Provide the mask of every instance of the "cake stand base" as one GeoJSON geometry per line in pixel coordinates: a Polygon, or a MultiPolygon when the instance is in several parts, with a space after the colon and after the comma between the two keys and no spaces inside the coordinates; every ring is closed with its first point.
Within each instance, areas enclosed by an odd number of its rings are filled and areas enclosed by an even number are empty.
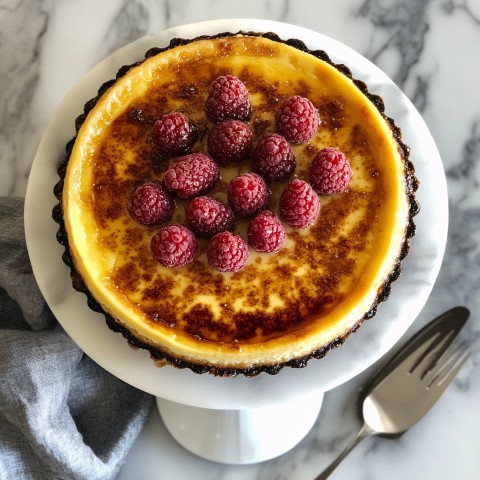
{"type": "Polygon", "coordinates": [[[233,464],[248,464],[260,462],[279,456],[294,447],[310,431],[318,416],[323,399],[323,393],[317,393],[298,398],[291,402],[283,404],[243,410],[225,410],[201,408],[172,402],[157,397],[157,406],[166,427],[175,440],[186,449],[203,458],[220,463],[233,464]]]}

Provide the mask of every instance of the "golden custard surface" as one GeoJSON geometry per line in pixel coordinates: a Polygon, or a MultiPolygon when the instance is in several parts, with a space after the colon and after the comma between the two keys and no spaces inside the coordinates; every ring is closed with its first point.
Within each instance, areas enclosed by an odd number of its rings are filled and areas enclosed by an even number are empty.
{"type": "MultiPolygon", "coordinates": [[[[75,265],[92,294],[111,315],[138,338],[171,355],[195,363],[237,367],[283,362],[309,353],[344,334],[368,311],[398,258],[408,220],[404,163],[390,127],[375,107],[346,76],[327,63],[287,45],[257,37],[241,36],[211,40],[200,40],[162,52],[133,68],[106,92],[88,116],[77,137],[68,165],[63,200],[66,228],[75,265]],[[350,160],[353,176],[348,192],[330,197],[320,195],[321,211],[317,221],[305,231],[287,227],[287,244],[276,254],[260,254],[251,249],[246,266],[237,273],[219,273],[207,265],[206,252],[208,241],[197,237],[199,249],[194,262],[179,269],[164,268],[150,254],[150,240],[160,227],[139,226],[128,214],[125,200],[142,180],[161,180],[170,160],[157,156],[151,137],[153,121],[166,111],[181,110],[196,122],[200,137],[192,152],[207,152],[206,139],[212,124],[205,119],[204,105],[210,83],[219,75],[237,75],[248,87],[253,110],[251,124],[257,142],[263,135],[274,132],[274,112],[282,101],[292,95],[308,97],[319,110],[322,123],[312,141],[292,146],[298,159],[294,176],[308,181],[308,167],[317,150],[329,146],[341,149],[350,160]]],[[[226,202],[226,185],[237,174],[251,170],[250,160],[236,166],[220,167],[221,179],[210,195],[226,202]]],[[[271,209],[278,214],[278,200],[284,185],[272,183],[271,209]]],[[[185,202],[177,199],[172,222],[183,223],[185,202]]],[[[237,219],[237,232],[246,238],[247,220],[237,219]]]]}

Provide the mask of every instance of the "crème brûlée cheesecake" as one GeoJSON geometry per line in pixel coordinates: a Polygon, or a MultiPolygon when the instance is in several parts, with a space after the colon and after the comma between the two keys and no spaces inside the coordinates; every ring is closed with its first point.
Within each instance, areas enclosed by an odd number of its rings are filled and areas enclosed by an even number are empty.
{"type": "MultiPolygon", "coordinates": [[[[283,41],[273,33],[242,32],[190,40],[174,39],[167,48],[150,50],[143,61],[122,68],[116,78],[102,86],[97,97],[86,104],[84,113],[76,120],[77,136],[67,145],[67,157],[59,168],[60,180],[55,189],[59,202],[53,214],[60,227],[58,239],[65,247],[64,259],[71,267],[74,288],[86,292],[90,308],[103,312],[111,329],[122,333],[133,347],[147,349],[158,366],[168,364],[202,373],[252,376],[264,371],[273,374],[286,366],[301,367],[338,346],[367,319],[375,314],[378,303],[387,299],[392,283],[400,273],[400,261],[406,256],[415,227],[412,219],[419,207],[414,197],[418,185],[407,147],[402,143],[400,130],[384,113],[383,99],[370,93],[364,83],[354,79],[346,66],[334,64],[324,51],[311,51],[299,40],[283,41]],[[188,225],[185,212],[190,200],[170,192],[172,211],[161,225],[146,225],[134,220],[128,206],[133,191],[145,181],[163,185],[166,174],[179,157],[159,151],[153,132],[156,120],[168,112],[182,112],[197,128],[188,152],[209,154],[208,138],[214,126],[204,107],[213,81],[222,76],[235,76],[247,87],[251,110],[243,120],[252,131],[254,144],[276,131],[276,112],[285,100],[295,95],[309,100],[318,113],[318,125],[308,141],[290,143],[297,164],[289,178],[266,183],[269,191],[268,209],[277,216],[285,232],[284,244],[275,253],[260,252],[248,245],[245,264],[236,271],[220,271],[208,262],[209,239],[196,234],[194,251],[187,264],[174,269],[164,265],[152,253],[152,238],[167,225],[188,225]],[[352,176],[344,192],[331,195],[319,194],[320,212],[306,228],[298,228],[286,222],[279,203],[286,184],[298,178],[308,184],[312,159],[325,147],[340,150],[349,160],[352,176]]],[[[229,205],[228,187],[234,177],[252,170],[252,153],[240,161],[218,164],[218,178],[208,191],[201,193],[229,205]]],[[[235,214],[233,233],[247,242],[250,218],[235,214]]]]}

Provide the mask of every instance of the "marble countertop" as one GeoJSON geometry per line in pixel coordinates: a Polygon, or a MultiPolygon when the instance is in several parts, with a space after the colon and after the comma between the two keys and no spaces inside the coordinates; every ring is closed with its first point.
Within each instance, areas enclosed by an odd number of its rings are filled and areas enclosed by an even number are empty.
{"type": "MultiPolygon", "coordinates": [[[[459,376],[427,417],[398,440],[368,439],[349,456],[333,478],[368,479],[478,479],[480,470],[480,414],[477,406],[480,399],[480,377],[475,373],[480,357],[479,285],[480,281],[480,111],[477,89],[480,67],[477,47],[480,43],[480,3],[473,0],[347,0],[339,2],[304,0],[245,0],[239,1],[211,0],[113,0],[108,2],[82,1],[75,2],[3,0],[0,7],[0,195],[25,195],[30,166],[43,131],[56,107],[67,92],[92,66],[118,48],[147,34],[180,24],[219,18],[258,18],[282,21],[309,28],[339,40],[367,57],[387,73],[414,103],[430,129],[442,157],[449,189],[450,227],[444,263],[427,304],[408,332],[406,337],[443,311],[456,305],[466,305],[473,313],[461,336],[472,344],[473,355],[459,376]]],[[[375,366],[355,378],[326,393],[320,416],[310,433],[293,450],[268,462],[247,466],[226,466],[203,460],[185,451],[168,434],[156,410],[128,456],[119,475],[120,480],[132,479],[305,480],[313,478],[340,452],[360,425],[355,406],[358,391],[375,366]]]]}

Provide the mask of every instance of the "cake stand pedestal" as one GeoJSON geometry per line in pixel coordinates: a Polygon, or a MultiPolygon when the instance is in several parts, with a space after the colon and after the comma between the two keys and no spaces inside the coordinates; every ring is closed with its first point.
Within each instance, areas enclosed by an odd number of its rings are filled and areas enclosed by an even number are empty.
{"type": "Polygon", "coordinates": [[[301,441],[310,430],[317,419],[323,401],[323,392],[298,397],[293,401],[283,404],[240,410],[224,410],[194,407],[173,402],[157,397],[156,404],[166,428],[177,442],[191,452],[205,459],[225,464],[248,464],[260,462],[276,457],[288,451],[301,441]]]}
{"type": "Polygon", "coordinates": [[[31,169],[25,204],[25,234],[33,271],[42,294],[55,316],[72,339],[98,364],[122,380],[157,397],[158,408],[168,430],[181,445],[199,456],[223,463],[254,463],[282,454],[297,444],[308,432],[316,420],[325,392],[349,380],[366,369],[392,348],[413,322],[429,296],[442,262],[448,228],[448,197],[442,163],[433,139],[422,118],[408,99],[383,72],[355,51],[329,37],[297,26],[263,20],[243,19],[204,22],[172,28],[141,39],[120,49],[98,64],[73,87],[58,107],[43,135],[31,169]],[[74,133],[74,119],[83,109],[84,102],[95,96],[99,85],[114,76],[119,67],[138,61],[150,47],[166,46],[170,39],[176,37],[186,38],[238,31],[274,31],[284,38],[304,39],[309,48],[326,50],[334,61],[348,65],[356,78],[365,81],[371,91],[385,99],[386,111],[402,129],[404,142],[411,147],[413,161],[421,186],[416,195],[422,210],[415,220],[417,228],[410,253],[402,263],[402,275],[394,284],[388,301],[380,306],[376,317],[367,323],[340,348],[330,352],[323,360],[313,360],[303,369],[286,368],[276,375],[261,374],[253,378],[223,378],[170,367],[156,368],[146,351],[131,349],[123,337],[108,330],[102,315],[89,309],[85,297],[72,288],[69,270],[61,260],[64,249],[56,241],[57,224],[51,218],[51,210],[57,202],[52,192],[58,180],[57,166],[64,156],[65,145],[74,133]]]}

